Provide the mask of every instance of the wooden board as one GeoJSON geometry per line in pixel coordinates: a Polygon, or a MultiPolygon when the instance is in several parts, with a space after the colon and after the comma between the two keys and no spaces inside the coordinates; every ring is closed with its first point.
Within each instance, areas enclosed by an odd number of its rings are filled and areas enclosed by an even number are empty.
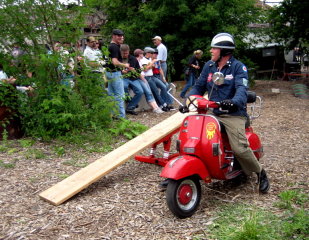
{"type": "Polygon", "coordinates": [[[54,205],[59,205],[101,178],[102,177],[140,152],[146,148],[167,135],[179,127],[187,114],[182,114],[178,112],[165,120],[138,136],[111,152],[92,163],[55,185],[39,194],[40,197],[54,205]]]}

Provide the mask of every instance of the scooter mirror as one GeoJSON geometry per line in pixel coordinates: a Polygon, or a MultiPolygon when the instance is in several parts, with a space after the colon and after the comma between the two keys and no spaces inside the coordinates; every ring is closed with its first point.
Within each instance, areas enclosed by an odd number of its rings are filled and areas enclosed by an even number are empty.
{"type": "Polygon", "coordinates": [[[219,72],[215,72],[212,77],[212,81],[217,85],[222,85],[224,82],[224,77],[223,73],[219,72]]]}

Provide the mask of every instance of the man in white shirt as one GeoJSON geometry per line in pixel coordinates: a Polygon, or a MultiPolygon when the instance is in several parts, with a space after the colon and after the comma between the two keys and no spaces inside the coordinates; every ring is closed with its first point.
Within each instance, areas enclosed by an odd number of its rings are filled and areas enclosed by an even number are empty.
{"type": "Polygon", "coordinates": [[[102,58],[102,54],[98,48],[96,46],[97,41],[96,40],[93,36],[91,36],[87,38],[87,45],[85,49],[83,54],[86,66],[90,67],[91,68],[93,72],[99,73],[103,73],[104,71],[103,65],[105,64],[102,58]]]}
{"type": "MultiPolygon", "coordinates": [[[[157,48],[158,52],[157,60],[160,61],[161,67],[163,71],[166,80],[167,72],[167,62],[166,64],[167,58],[167,50],[166,46],[162,43],[162,38],[160,36],[156,36],[152,39],[154,44],[157,48]]],[[[162,81],[164,80],[162,79],[161,79],[162,81]]]]}

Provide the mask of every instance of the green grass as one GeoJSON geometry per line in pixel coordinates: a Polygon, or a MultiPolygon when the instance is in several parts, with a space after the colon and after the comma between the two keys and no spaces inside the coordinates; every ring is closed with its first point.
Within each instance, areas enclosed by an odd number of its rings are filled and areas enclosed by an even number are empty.
{"type": "Polygon", "coordinates": [[[308,195],[301,190],[289,190],[279,193],[279,201],[273,205],[278,208],[265,209],[252,205],[249,206],[244,204],[227,204],[222,206],[215,221],[207,227],[203,234],[194,236],[194,240],[210,239],[223,240],[291,240],[309,240],[309,224],[308,201],[308,195]]]}
{"type": "Polygon", "coordinates": [[[43,159],[47,156],[42,152],[42,150],[31,148],[30,149],[26,149],[28,150],[24,152],[24,155],[26,159],[43,159]]]}
{"type": "Polygon", "coordinates": [[[15,166],[15,162],[13,163],[9,162],[11,163],[7,163],[2,160],[0,160],[0,167],[10,169],[10,168],[14,168],[15,166]]]}
{"type": "Polygon", "coordinates": [[[68,166],[72,166],[82,168],[87,166],[89,164],[86,162],[79,162],[78,159],[72,159],[70,160],[64,161],[63,164],[68,166]]]}

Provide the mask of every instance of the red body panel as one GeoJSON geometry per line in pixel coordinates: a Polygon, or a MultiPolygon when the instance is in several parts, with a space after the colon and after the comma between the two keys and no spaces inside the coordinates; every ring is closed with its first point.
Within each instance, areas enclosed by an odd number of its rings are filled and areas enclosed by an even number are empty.
{"type": "Polygon", "coordinates": [[[206,182],[210,180],[208,172],[205,166],[201,160],[196,157],[187,155],[183,155],[185,156],[180,156],[173,159],[169,161],[163,169],[160,175],[161,177],[174,179],[176,180],[184,178],[188,176],[197,175],[199,175],[202,180],[206,181],[206,182]]]}
{"type": "Polygon", "coordinates": [[[246,129],[246,136],[249,142],[249,145],[250,147],[253,151],[255,155],[258,160],[264,155],[263,148],[260,140],[257,134],[254,133],[252,127],[250,127],[246,129]]]}

